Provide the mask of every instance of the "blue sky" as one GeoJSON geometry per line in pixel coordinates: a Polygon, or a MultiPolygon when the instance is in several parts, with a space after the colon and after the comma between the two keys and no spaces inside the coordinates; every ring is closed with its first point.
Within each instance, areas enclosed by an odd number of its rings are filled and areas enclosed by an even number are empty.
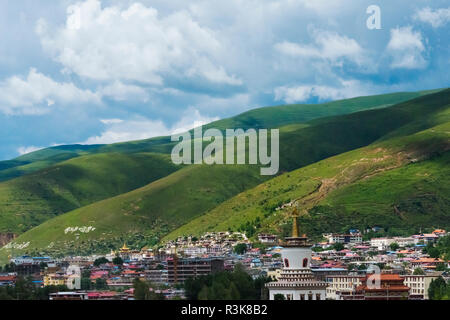
{"type": "Polygon", "coordinates": [[[291,103],[312,103],[371,94],[449,87],[449,44],[450,6],[447,0],[352,1],[348,0],[228,0],[168,0],[100,0],[70,1],[18,0],[0,2],[0,159],[7,159],[47,146],[78,143],[92,144],[117,142],[166,135],[217,119],[234,115],[255,107],[291,103]],[[365,24],[369,16],[365,11],[372,4],[381,8],[381,29],[369,30],[365,24]]]}

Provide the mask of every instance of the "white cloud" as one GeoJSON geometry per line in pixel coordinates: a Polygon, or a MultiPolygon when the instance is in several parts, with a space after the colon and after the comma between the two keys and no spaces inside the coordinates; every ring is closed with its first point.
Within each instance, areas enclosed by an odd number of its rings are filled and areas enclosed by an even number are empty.
{"type": "Polygon", "coordinates": [[[205,125],[214,121],[219,120],[218,116],[213,118],[202,116],[197,109],[191,107],[185,112],[183,116],[178,122],[174,124],[170,130],[170,134],[182,133],[187,131],[193,128],[205,125]]]}
{"type": "Polygon", "coordinates": [[[107,125],[122,123],[124,121],[121,119],[101,119],[100,122],[107,125]]]}
{"type": "Polygon", "coordinates": [[[349,80],[347,81],[341,80],[341,85],[337,87],[322,85],[303,85],[290,87],[286,86],[277,87],[274,91],[276,101],[283,101],[289,104],[299,102],[304,102],[312,98],[318,98],[319,101],[334,100],[350,98],[369,94],[369,91],[359,82],[355,80],[349,80]]]}
{"type": "Polygon", "coordinates": [[[147,91],[143,88],[139,86],[125,84],[119,81],[116,81],[112,83],[99,89],[99,93],[104,97],[108,97],[113,99],[117,101],[123,101],[136,100],[146,102],[149,100],[149,95],[147,91]]]}
{"type": "Polygon", "coordinates": [[[335,62],[341,59],[345,58],[359,64],[362,63],[364,50],[360,46],[357,41],[346,36],[342,36],[334,32],[318,30],[312,30],[311,35],[314,39],[315,45],[303,45],[286,41],[275,44],[275,49],[281,53],[292,57],[313,58],[327,60],[335,62]]]}
{"type": "Polygon", "coordinates": [[[202,116],[198,110],[193,108],[188,108],[178,122],[171,126],[167,126],[162,120],[153,120],[143,117],[137,117],[133,119],[124,120],[122,119],[103,119],[99,121],[108,126],[100,135],[91,137],[81,144],[108,144],[112,143],[130,141],[147,139],[153,137],[170,135],[187,131],[194,128],[219,119],[202,116]]]}
{"type": "Polygon", "coordinates": [[[419,69],[426,68],[427,62],[423,56],[425,49],[422,34],[418,31],[414,31],[410,25],[406,27],[402,27],[391,29],[391,36],[387,48],[388,53],[391,55],[393,60],[391,64],[391,68],[419,69]]]}
{"type": "Polygon", "coordinates": [[[89,102],[94,103],[100,103],[100,96],[88,90],[84,90],[77,88],[73,83],[59,83],[48,77],[38,72],[34,69],[31,69],[26,78],[14,76],[0,82],[0,111],[6,114],[40,114],[48,112],[53,105],[58,104],[85,103],[89,102]]]}
{"type": "Polygon", "coordinates": [[[43,149],[45,147],[41,147],[30,146],[26,147],[19,147],[17,150],[17,152],[21,155],[27,154],[29,153],[43,149]]]}
{"type": "Polygon", "coordinates": [[[67,24],[52,33],[45,20],[40,20],[36,29],[44,48],[59,62],[65,67],[66,71],[73,72],[82,77],[97,80],[135,81],[153,85],[162,85],[166,79],[204,79],[215,84],[241,85],[242,81],[233,75],[229,75],[223,66],[218,61],[219,55],[226,51],[216,37],[215,32],[198,24],[187,10],[176,11],[164,17],[155,9],[136,2],[124,9],[118,6],[102,7],[100,0],[86,0],[72,6],[71,13],[67,18],[67,24]]]}
{"type": "Polygon", "coordinates": [[[430,24],[433,28],[438,28],[443,26],[449,22],[450,20],[450,8],[442,8],[435,10],[430,9],[432,8],[427,7],[420,10],[417,10],[414,16],[414,19],[430,24]]]}

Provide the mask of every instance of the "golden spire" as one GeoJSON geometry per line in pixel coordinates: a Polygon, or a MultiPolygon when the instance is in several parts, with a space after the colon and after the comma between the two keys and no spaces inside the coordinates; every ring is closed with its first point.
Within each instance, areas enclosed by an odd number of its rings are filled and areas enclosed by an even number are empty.
{"type": "Polygon", "coordinates": [[[294,209],[292,213],[293,218],[292,233],[292,238],[298,238],[299,236],[299,230],[297,221],[298,213],[297,208],[294,208],[294,209]]]}

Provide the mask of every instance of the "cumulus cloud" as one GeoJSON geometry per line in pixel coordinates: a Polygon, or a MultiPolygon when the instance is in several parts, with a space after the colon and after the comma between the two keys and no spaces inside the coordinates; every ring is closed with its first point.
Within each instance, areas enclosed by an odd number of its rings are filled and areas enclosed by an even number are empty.
{"type": "Polygon", "coordinates": [[[346,81],[342,80],[340,86],[335,87],[324,85],[311,85],[289,86],[285,86],[277,87],[274,91],[276,101],[283,101],[289,104],[299,102],[305,102],[312,98],[316,98],[320,101],[344,99],[369,94],[369,90],[365,89],[363,85],[359,82],[354,80],[350,80],[346,81]]]}
{"type": "Polygon", "coordinates": [[[313,30],[311,35],[315,44],[311,45],[309,44],[305,45],[286,41],[275,44],[275,49],[282,54],[293,57],[309,58],[313,58],[327,60],[334,62],[340,61],[344,58],[359,64],[363,61],[363,50],[357,41],[346,36],[342,36],[335,32],[319,30],[313,30]]]}
{"type": "Polygon", "coordinates": [[[67,72],[73,72],[82,77],[97,80],[133,81],[153,85],[162,85],[168,79],[202,79],[211,83],[239,86],[243,83],[237,76],[228,74],[223,65],[218,62],[218,57],[225,49],[217,38],[214,31],[202,26],[185,10],[175,11],[168,15],[163,15],[156,9],[136,2],[125,8],[114,6],[102,7],[100,0],[86,0],[72,6],[65,26],[52,31],[47,22],[41,19],[36,28],[44,49],[51,53],[55,59],[63,65],[67,72]]]}
{"type": "Polygon", "coordinates": [[[92,91],[80,89],[71,83],[59,83],[39,72],[35,69],[31,69],[26,77],[14,76],[0,82],[0,111],[6,114],[24,114],[29,115],[46,113],[56,104],[61,104],[63,105],[75,103],[100,103],[100,96],[92,91]]]}
{"type": "Polygon", "coordinates": [[[443,26],[447,24],[450,20],[450,8],[442,8],[435,10],[432,9],[428,7],[424,8],[416,11],[414,18],[422,22],[430,24],[433,28],[438,28],[443,26]]]}
{"type": "Polygon", "coordinates": [[[104,97],[108,97],[117,101],[131,101],[135,100],[145,102],[149,101],[149,94],[145,88],[135,85],[125,84],[120,81],[116,81],[103,87],[99,89],[99,93],[104,97]]]}
{"type": "Polygon", "coordinates": [[[184,132],[196,127],[218,120],[218,118],[212,118],[201,115],[197,109],[193,108],[189,108],[177,122],[171,126],[167,126],[162,120],[154,120],[143,117],[138,117],[131,119],[124,120],[122,119],[102,119],[101,122],[106,125],[106,129],[99,135],[88,138],[83,144],[108,144],[112,143],[130,141],[147,139],[153,137],[170,135],[184,132]]]}
{"type": "Polygon", "coordinates": [[[423,55],[425,52],[425,48],[422,35],[419,31],[414,31],[411,26],[408,26],[391,29],[390,40],[387,46],[387,51],[392,57],[391,68],[418,69],[426,68],[427,62],[423,55]]]}

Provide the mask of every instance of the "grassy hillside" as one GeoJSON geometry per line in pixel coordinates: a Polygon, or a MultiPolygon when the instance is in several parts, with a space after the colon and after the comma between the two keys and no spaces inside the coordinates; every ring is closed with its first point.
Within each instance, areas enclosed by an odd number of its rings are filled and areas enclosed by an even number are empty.
{"type": "MultiPolygon", "coordinates": [[[[227,199],[262,182],[263,178],[256,167],[240,166],[189,166],[144,187],[73,211],[50,220],[25,233],[14,242],[22,244],[30,242],[26,250],[34,250],[38,248],[44,251],[56,252],[50,248],[56,243],[55,248],[64,252],[88,252],[94,242],[97,250],[109,249],[108,245],[112,243],[118,244],[124,239],[139,233],[138,237],[145,237],[146,242],[157,241],[161,235],[213,208],[227,199]],[[65,229],[71,227],[88,227],[92,225],[96,229],[88,233],[77,232],[65,234],[65,229]]],[[[6,252],[6,248],[1,251],[6,252]]]]}
{"type": "MultiPolygon", "coordinates": [[[[428,91],[396,93],[356,98],[337,101],[314,105],[290,105],[260,108],[249,111],[234,117],[214,122],[205,127],[222,129],[233,128],[276,128],[290,124],[307,122],[318,118],[346,114],[369,109],[385,107],[435,92],[440,90],[432,90],[428,91]]],[[[43,169],[69,159],[84,155],[96,153],[115,152],[126,153],[147,152],[170,153],[173,145],[170,141],[170,137],[159,137],[151,139],[106,145],[94,145],[90,146],[74,145],[52,147],[36,151],[8,161],[0,161],[0,181],[4,181],[43,169]]]]}
{"type": "Polygon", "coordinates": [[[59,214],[70,211],[97,201],[130,191],[166,176],[178,169],[171,161],[168,155],[144,153],[130,154],[112,153],[114,154],[98,154],[78,157],[29,175],[5,182],[0,183],[0,232],[11,232],[18,233],[23,232],[59,214]]]}
{"type": "MultiPolygon", "coordinates": [[[[70,252],[77,250],[106,249],[103,245],[121,241],[125,238],[138,237],[138,243],[155,242],[157,238],[182,225],[188,223],[171,235],[202,232],[208,230],[225,230],[229,228],[239,228],[257,218],[267,221],[267,228],[273,228],[276,223],[283,220],[272,214],[278,206],[302,196],[312,197],[314,201],[304,201],[312,209],[318,206],[331,206],[320,202],[327,194],[338,187],[353,183],[380,170],[394,169],[410,162],[415,153],[428,157],[445,149],[448,142],[448,127],[436,126],[430,130],[405,137],[393,138],[370,147],[345,154],[271,180],[253,190],[226,201],[231,197],[262,182],[258,167],[248,166],[190,166],[140,189],[78,209],[53,219],[37,227],[18,238],[15,244],[28,244],[28,251],[51,246],[51,250],[70,252]],[[91,226],[97,228],[87,234],[63,233],[67,227],[91,226]],[[255,189],[260,191],[253,201],[249,196],[255,189]],[[347,173],[340,179],[333,183],[334,176],[347,173]],[[202,215],[213,208],[209,214],[202,215]]],[[[450,89],[442,92],[384,109],[367,111],[315,121],[305,124],[284,126],[281,131],[281,162],[284,170],[304,164],[310,164],[333,155],[373,143],[387,135],[395,136],[449,121],[449,110],[448,105],[450,89]]]]}
{"type": "Polygon", "coordinates": [[[362,230],[369,226],[381,226],[396,234],[408,230],[417,230],[421,227],[437,226],[450,227],[450,122],[446,123],[413,135],[380,142],[367,147],[336,156],[283,175],[262,184],[231,199],[204,215],[179,228],[168,235],[165,240],[184,235],[198,235],[208,231],[238,230],[255,231],[275,232],[281,234],[289,229],[289,222],[288,214],[292,209],[290,205],[294,203],[304,210],[300,220],[302,230],[312,236],[317,236],[324,232],[346,232],[350,228],[358,228],[362,230]]]}
{"type": "Polygon", "coordinates": [[[365,110],[386,107],[440,91],[440,89],[417,92],[404,92],[371,96],[361,97],[330,102],[314,105],[297,104],[268,107],[254,109],[234,117],[214,122],[206,126],[208,128],[212,127],[220,129],[235,128],[276,128],[290,124],[307,122],[315,119],[352,113],[365,110]]]}
{"type": "MultiPolygon", "coordinates": [[[[174,167],[165,163],[170,160],[165,155],[164,164],[162,171],[158,164],[151,163],[156,154],[147,161],[145,155],[125,152],[88,155],[64,162],[62,166],[58,165],[12,180],[0,184],[0,232],[11,232],[21,233],[56,215],[141,187],[174,171],[174,167]]],[[[366,111],[345,115],[316,120],[306,123],[293,124],[281,128],[280,143],[280,166],[281,172],[295,169],[337,154],[367,145],[386,135],[408,126],[419,128],[430,126],[440,121],[438,114],[445,109],[445,101],[450,97],[450,89],[408,101],[392,107],[366,111]]],[[[129,151],[145,142],[133,142],[101,147],[105,148],[116,148],[123,146],[129,151]]],[[[27,156],[36,159],[44,158],[46,150],[27,156]]],[[[211,180],[221,183],[218,177],[211,175],[211,180]]],[[[53,156],[65,155],[69,149],[64,148],[65,153],[57,153],[53,156]]],[[[240,179],[242,183],[246,184],[244,175],[240,179]]],[[[81,150],[74,147],[73,152],[81,150]]],[[[165,144],[157,144],[161,147],[165,144]]]]}

